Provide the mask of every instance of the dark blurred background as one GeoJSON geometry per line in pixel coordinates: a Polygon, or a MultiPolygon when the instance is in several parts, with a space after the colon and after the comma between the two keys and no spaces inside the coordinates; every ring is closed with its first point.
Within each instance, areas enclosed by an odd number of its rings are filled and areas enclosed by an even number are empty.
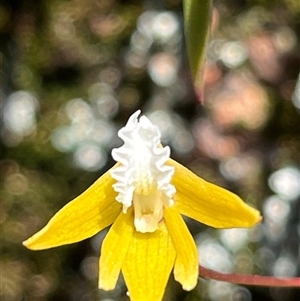
{"type": "MultiPolygon", "coordinates": [[[[122,0],[7,0],[0,3],[1,75],[1,158],[0,162],[1,184],[1,288],[0,296],[3,301],[100,301],[128,300],[122,278],[114,292],[105,292],[97,289],[97,281],[99,250],[105,231],[86,241],[50,250],[35,252],[25,249],[20,243],[41,228],[57,210],[84,190],[113,164],[109,151],[121,143],[116,134],[131,113],[140,108],[162,131],[163,143],[171,146],[173,158],[184,164],[204,178],[236,192],[248,203],[260,210],[264,217],[263,223],[253,229],[215,230],[187,219],[198,246],[202,265],[218,271],[291,277],[300,276],[300,96],[299,61],[300,6],[298,0],[240,0],[214,1],[211,38],[208,44],[205,74],[204,106],[196,99],[191,82],[184,46],[182,5],[181,0],[122,0]]],[[[185,292],[171,279],[167,289],[165,300],[176,301],[270,301],[300,301],[299,290],[291,289],[244,287],[222,282],[202,280],[192,292],[185,292]]]]}

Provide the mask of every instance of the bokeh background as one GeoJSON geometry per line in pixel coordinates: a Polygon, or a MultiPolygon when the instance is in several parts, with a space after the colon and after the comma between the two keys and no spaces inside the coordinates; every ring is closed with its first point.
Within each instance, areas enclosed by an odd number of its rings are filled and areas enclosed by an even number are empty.
{"type": "MultiPolygon", "coordinates": [[[[111,149],[122,144],[115,132],[126,122],[129,115],[139,108],[161,129],[163,142],[171,146],[173,157],[206,179],[234,191],[264,214],[263,223],[253,229],[215,230],[190,220],[186,220],[199,248],[201,265],[218,271],[280,276],[299,276],[300,206],[300,103],[299,55],[300,7],[298,0],[238,0],[214,1],[211,38],[208,44],[205,74],[204,105],[200,104],[193,91],[184,45],[182,4],[180,0],[39,0],[7,0],[0,3],[1,65],[1,158],[0,162],[1,184],[1,287],[0,298],[4,301],[100,301],[128,300],[122,277],[114,292],[105,292],[97,289],[97,280],[99,249],[106,230],[86,241],[50,250],[35,252],[25,249],[20,243],[42,227],[57,210],[84,190],[113,164],[110,154],[111,149]]],[[[205,301],[293,301],[300,300],[299,290],[291,289],[244,287],[222,282],[202,280],[192,292],[185,292],[171,279],[167,289],[165,300],[184,301],[200,300],[205,301]]]]}

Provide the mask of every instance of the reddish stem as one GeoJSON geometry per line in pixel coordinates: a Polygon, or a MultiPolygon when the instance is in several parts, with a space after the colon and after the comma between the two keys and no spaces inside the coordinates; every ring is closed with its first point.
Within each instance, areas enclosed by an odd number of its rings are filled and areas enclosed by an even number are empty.
{"type": "Polygon", "coordinates": [[[228,282],[237,284],[246,285],[260,286],[277,287],[286,287],[293,288],[291,287],[300,288],[300,277],[290,278],[279,278],[271,276],[266,276],[252,275],[242,274],[222,273],[211,270],[200,266],[199,269],[200,277],[211,279],[228,282]]]}

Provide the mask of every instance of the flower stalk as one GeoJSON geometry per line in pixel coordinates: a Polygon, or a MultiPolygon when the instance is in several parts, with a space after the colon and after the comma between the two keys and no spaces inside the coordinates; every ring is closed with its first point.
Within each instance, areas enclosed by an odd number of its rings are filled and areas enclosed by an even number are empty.
{"type": "Polygon", "coordinates": [[[199,268],[199,273],[202,278],[211,279],[221,281],[228,282],[241,285],[254,286],[276,287],[295,288],[300,288],[300,277],[292,277],[280,278],[272,276],[249,275],[247,274],[223,273],[211,270],[204,267],[200,265],[199,268]]]}

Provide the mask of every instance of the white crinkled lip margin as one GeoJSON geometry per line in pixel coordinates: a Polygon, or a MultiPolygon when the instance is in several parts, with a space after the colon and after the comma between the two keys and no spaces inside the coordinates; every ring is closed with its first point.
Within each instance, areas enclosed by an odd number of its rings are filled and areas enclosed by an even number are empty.
{"type": "Polygon", "coordinates": [[[139,188],[140,183],[144,183],[155,184],[158,190],[162,192],[169,200],[167,205],[171,206],[174,202],[172,198],[176,192],[175,188],[170,182],[174,173],[174,167],[165,164],[170,157],[170,148],[167,146],[161,148],[161,134],[157,126],[153,125],[151,121],[146,116],[142,116],[138,119],[141,111],[139,110],[132,114],[129,118],[126,125],[118,131],[118,136],[125,142],[122,146],[112,150],[112,158],[121,165],[111,170],[111,176],[117,181],[113,186],[114,190],[118,193],[116,200],[123,204],[123,212],[126,213],[127,209],[132,205],[133,195],[139,188]]]}

